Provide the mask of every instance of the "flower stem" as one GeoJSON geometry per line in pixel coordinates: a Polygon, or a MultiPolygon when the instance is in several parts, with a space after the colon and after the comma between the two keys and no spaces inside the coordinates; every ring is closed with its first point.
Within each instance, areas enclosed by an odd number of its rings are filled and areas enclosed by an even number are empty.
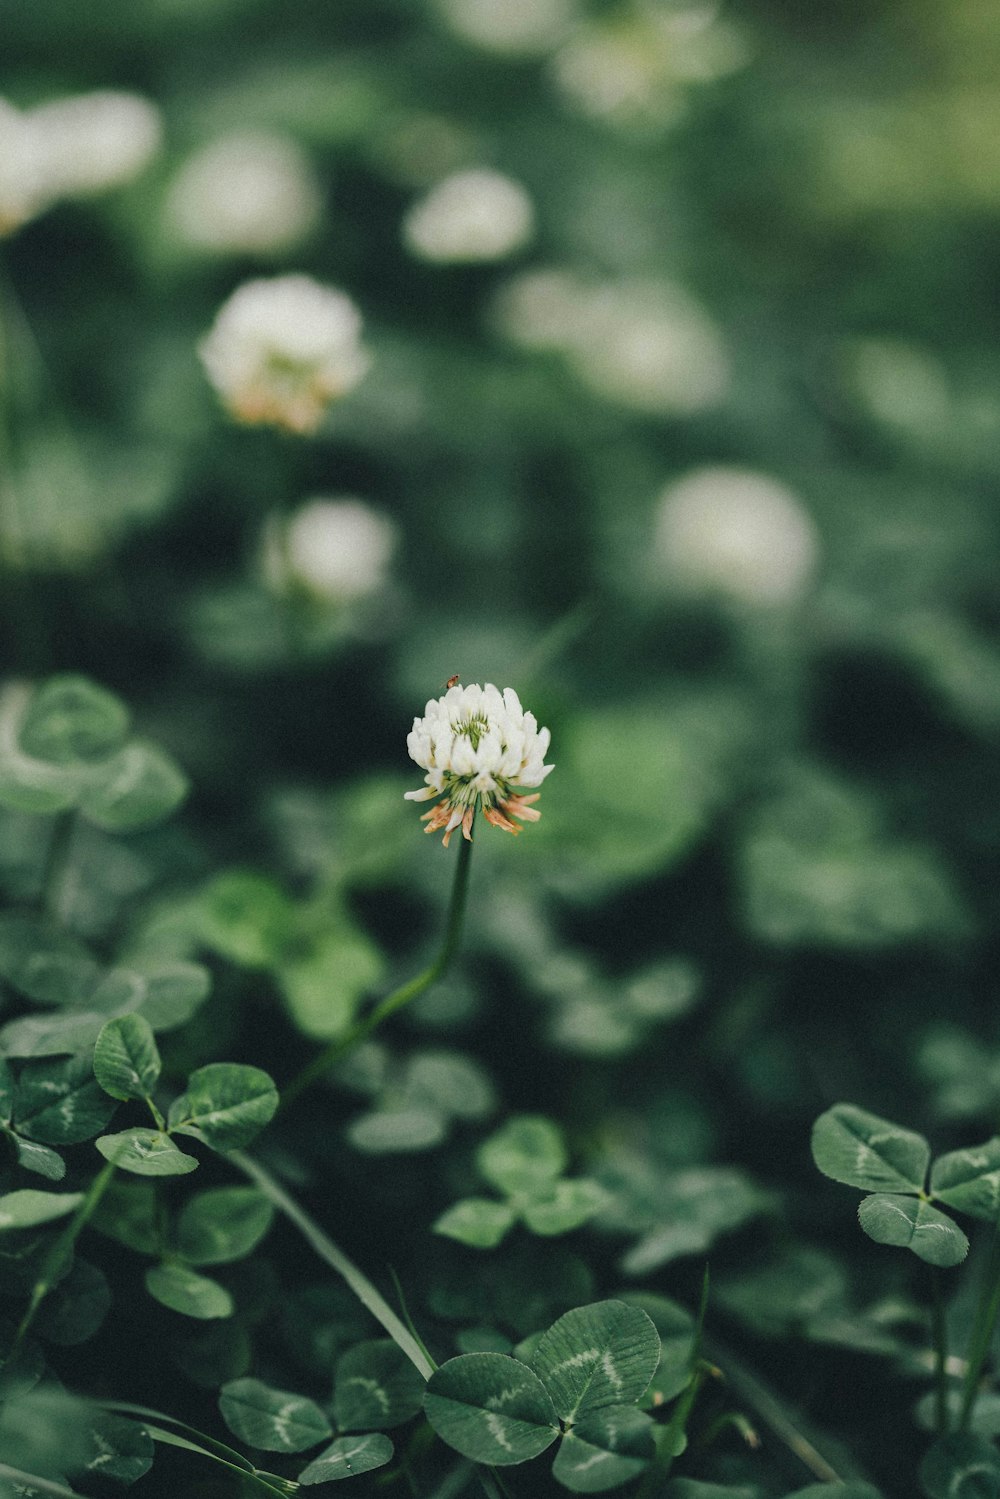
{"type": "Polygon", "coordinates": [[[988,1355],[1000,1308],[1000,1219],[994,1227],[976,1315],[973,1325],[974,1331],[968,1353],[962,1400],[958,1422],[958,1432],[967,1432],[983,1367],[988,1355]]]}
{"type": "Polygon", "coordinates": [[[935,1355],[934,1373],[935,1403],[935,1425],[938,1435],[942,1437],[948,1435],[950,1423],[948,1406],[947,1369],[948,1351],[947,1328],[942,1290],[940,1269],[931,1266],[932,1295],[932,1330],[935,1355]]]}
{"type": "Polygon", "coordinates": [[[40,900],[44,913],[56,920],[60,920],[65,879],[70,863],[71,851],[76,825],[76,813],[74,809],[68,809],[56,814],[52,825],[41,885],[40,900]]]}
{"type": "Polygon", "coordinates": [[[260,1471],[242,1454],[174,1417],[145,1406],[111,1400],[102,1400],[97,1402],[101,1409],[140,1418],[149,1436],[155,1441],[196,1453],[238,1474],[245,1484],[251,1484],[272,1495],[286,1496],[297,1485],[276,1475],[260,1471]],[[178,1432],[162,1427],[159,1422],[166,1422],[168,1427],[178,1427],[178,1432]]]}
{"type": "Polygon", "coordinates": [[[686,1443],[686,1427],[698,1395],[709,1370],[709,1366],[700,1362],[692,1373],[688,1383],[675,1408],[669,1424],[658,1431],[654,1439],[656,1446],[656,1456],[648,1469],[638,1492],[638,1499],[650,1499],[659,1494],[670,1472],[675,1457],[683,1450],[686,1443]]]}
{"type": "Polygon", "coordinates": [[[77,1238],[91,1216],[112,1179],[116,1168],[111,1161],[105,1163],[91,1183],[89,1189],[64,1228],[52,1245],[43,1262],[40,1274],[33,1287],[28,1306],[15,1335],[12,1352],[20,1347],[45,1297],[58,1280],[67,1258],[71,1254],[77,1238]]]}
{"type": "Polygon", "coordinates": [[[282,1109],[287,1108],[314,1082],[342,1060],[381,1025],[383,1021],[410,1002],[443,976],[458,949],[465,908],[472,848],[472,842],[463,838],[460,844],[443,940],[437,956],[425,970],[392,992],[361,1018],[342,1036],[335,1039],[288,1084],[281,1089],[282,1109]]]}
{"type": "MultiPolygon", "coordinates": [[[[836,1468],[820,1448],[811,1431],[807,1433],[803,1422],[782,1393],[770,1387],[744,1364],[714,1335],[706,1351],[713,1362],[723,1368],[726,1381],[739,1400],[753,1410],[759,1420],[812,1476],[819,1483],[843,1483],[853,1479],[864,1482],[865,1474],[838,1452],[836,1468]]],[[[823,1436],[823,1446],[832,1446],[832,1438],[823,1436]]]]}
{"type": "Polygon", "coordinates": [[[686,1443],[686,1427],[699,1392],[706,1376],[714,1368],[700,1356],[710,1284],[709,1269],[706,1264],[703,1276],[700,1300],[688,1362],[689,1379],[675,1406],[668,1424],[658,1429],[655,1436],[655,1455],[645,1474],[638,1491],[638,1499],[652,1499],[659,1494],[672,1466],[674,1457],[684,1450],[686,1443]]]}
{"type": "Polygon", "coordinates": [[[285,1217],[299,1230],[321,1259],[346,1281],[349,1287],[426,1379],[433,1373],[434,1366],[424,1349],[364,1274],[325,1233],[258,1161],[240,1151],[226,1152],[224,1158],[247,1176],[285,1217]]]}

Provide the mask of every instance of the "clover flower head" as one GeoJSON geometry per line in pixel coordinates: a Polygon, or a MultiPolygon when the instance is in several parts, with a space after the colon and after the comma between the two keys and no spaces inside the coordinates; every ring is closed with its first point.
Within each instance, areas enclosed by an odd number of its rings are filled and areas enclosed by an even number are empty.
{"type": "Polygon", "coordinates": [[[42,210],[50,200],[44,163],[36,133],[32,128],[29,116],[17,109],[6,100],[0,97],[0,236],[11,233],[42,210]]]}
{"type": "Polygon", "coordinates": [[[156,154],[162,145],[163,123],[159,109],[143,96],[125,91],[106,89],[53,100],[33,110],[29,117],[49,165],[49,196],[83,197],[104,192],[134,180],[156,154]]]}
{"type": "Polygon", "coordinates": [[[487,51],[512,57],[524,56],[547,51],[573,23],[577,7],[576,0],[437,0],[438,7],[450,28],[464,40],[487,51]]]}
{"type": "Polygon", "coordinates": [[[503,259],[521,248],[531,237],[534,227],[534,207],[524,188],[513,179],[487,168],[458,171],[445,178],[410,208],[403,223],[403,236],[407,246],[416,257],[432,263],[484,263],[503,259]]]}
{"type": "Polygon", "coordinates": [[[493,317],[501,332],[515,343],[532,350],[546,350],[561,354],[579,379],[600,397],[641,412],[687,416],[715,406],[725,397],[730,381],[730,361],[721,333],[709,315],[681,286],[663,279],[590,280],[569,270],[551,268],[530,270],[507,281],[494,298],[493,317]]]}
{"type": "Polygon", "coordinates": [[[261,560],[266,580],[279,591],[296,584],[321,603],[332,606],[344,606],[378,592],[386,583],[392,554],[398,538],[392,522],[358,498],[317,496],[301,505],[288,519],[273,518],[265,529],[261,560]]]}
{"type": "Polygon", "coordinates": [[[302,242],[315,227],[322,208],[322,191],[307,155],[291,136],[252,129],[230,133],[208,142],[188,158],[173,181],[166,202],[167,222],[179,239],[195,250],[218,255],[237,254],[278,255],[302,242]]]}
{"type": "Polygon", "coordinates": [[[331,402],[355,386],[367,371],[370,361],[360,342],[361,315],[346,293],[323,285],[302,273],[248,281],[236,290],[219,311],[213,327],[198,348],[206,373],[232,417],[247,425],[270,424],[298,435],[315,432],[331,402]]]}
{"type": "Polygon", "coordinates": [[[162,119],[156,107],[140,95],[114,90],[103,90],[59,98],[24,112],[0,97],[0,236],[7,235],[63,198],[89,197],[130,181],[144,168],[162,143],[162,119]]]}
{"type": "Polygon", "coordinates": [[[520,790],[540,786],[553,767],[543,763],[551,739],[548,728],[539,728],[534,715],[524,710],[513,688],[502,690],[489,683],[451,686],[441,698],[428,701],[423,718],[416,718],[406,743],[411,758],[427,771],[423,788],[404,794],[409,801],[440,799],[423,817],[426,832],[444,831],[444,845],[460,825],[465,839],[472,841],[472,826],[477,805],[491,824],[516,835],[521,830],[512,819],[537,822],[541,814],[533,805],[539,794],[524,796],[520,790]]]}
{"type": "Polygon", "coordinates": [[[683,115],[688,88],[720,78],[744,65],[748,51],[742,35],[718,14],[717,4],[672,6],[625,5],[607,17],[578,26],[555,55],[552,71],[557,90],[579,111],[612,125],[661,130],[670,126],[683,115]]]}
{"type": "Polygon", "coordinates": [[[652,553],[666,580],[688,592],[719,595],[759,608],[792,603],[806,593],[818,565],[820,545],[816,527],[798,497],[776,478],[750,470],[720,465],[699,468],[668,485],[660,497],[652,553]]]}

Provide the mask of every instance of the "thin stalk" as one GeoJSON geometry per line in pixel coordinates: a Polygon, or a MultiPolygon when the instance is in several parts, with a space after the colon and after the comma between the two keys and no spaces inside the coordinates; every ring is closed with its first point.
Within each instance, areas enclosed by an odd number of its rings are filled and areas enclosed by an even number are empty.
{"type": "Polygon", "coordinates": [[[701,1294],[688,1363],[690,1377],[674,1408],[669,1423],[657,1431],[655,1438],[656,1454],[645,1474],[638,1492],[638,1499],[652,1499],[660,1490],[670,1471],[674,1458],[683,1448],[687,1423],[704,1379],[711,1368],[701,1357],[701,1346],[708,1303],[710,1276],[707,1264],[703,1276],[701,1294]]]}
{"type": "Polygon", "coordinates": [[[485,1469],[479,1466],[476,1473],[481,1486],[488,1499],[504,1499],[504,1495],[509,1499],[509,1492],[502,1482],[497,1472],[493,1468],[485,1469]]]}
{"type": "Polygon", "coordinates": [[[56,920],[60,920],[65,878],[70,862],[71,851],[76,825],[76,813],[73,808],[57,813],[53,820],[42,878],[40,902],[45,914],[56,920]]]}
{"type": "Polygon", "coordinates": [[[269,1481],[258,1471],[232,1462],[207,1449],[146,1422],[145,1429],[153,1440],[193,1452],[238,1475],[244,1483],[251,1483],[268,1494],[281,1496],[281,1499],[287,1499],[288,1494],[293,1491],[289,1481],[280,1480],[280,1487],[269,1481]]]}
{"type": "Polygon", "coordinates": [[[761,1446],[760,1438],[756,1430],[745,1415],[738,1411],[728,1411],[714,1419],[699,1437],[697,1447],[699,1451],[708,1450],[724,1431],[731,1428],[739,1434],[747,1448],[755,1450],[761,1446]]]}
{"type": "Polygon", "coordinates": [[[242,1454],[175,1417],[141,1405],[111,1400],[103,1400],[96,1403],[103,1409],[141,1418],[146,1429],[153,1440],[189,1451],[206,1458],[236,1473],[244,1480],[255,1484],[267,1493],[287,1496],[297,1485],[291,1481],[259,1470],[242,1454]],[[189,1434],[187,1438],[149,1421],[149,1417],[155,1418],[155,1423],[165,1422],[189,1434]],[[189,1437],[198,1437],[197,1443],[189,1437]]]}
{"type": "Polygon", "coordinates": [[[256,1471],[253,1464],[243,1454],[174,1416],[140,1404],[103,1398],[94,1402],[103,1410],[140,1418],[148,1426],[148,1418],[153,1418],[154,1423],[164,1422],[188,1434],[187,1438],[173,1438],[169,1432],[158,1439],[165,1441],[172,1440],[177,1444],[184,1440],[186,1447],[214,1457],[222,1458],[246,1476],[250,1476],[256,1471]],[[197,1438],[197,1442],[192,1442],[189,1438],[197,1438]]]}
{"type": "Polygon", "coordinates": [[[473,1464],[466,1460],[456,1466],[435,1489],[428,1499],[456,1499],[466,1489],[473,1470],[473,1464]]]}
{"type": "Polygon", "coordinates": [[[693,1372],[686,1388],[678,1401],[670,1422],[660,1436],[663,1454],[652,1471],[658,1471],[658,1480],[663,1481],[669,1474],[674,1460],[685,1444],[687,1425],[698,1396],[709,1372],[709,1366],[700,1362],[693,1372]]]}
{"type": "Polygon", "coordinates": [[[86,1194],[65,1227],[55,1240],[43,1262],[41,1272],[33,1287],[28,1306],[15,1335],[12,1352],[20,1347],[45,1297],[58,1280],[67,1258],[71,1254],[76,1240],[100,1201],[114,1174],[115,1166],[110,1161],[105,1163],[93,1180],[86,1194]]]}
{"type": "Polygon", "coordinates": [[[864,1475],[855,1467],[842,1461],[835,1468],[803,1428],[801,1422],[781,1395],[771,1389],[712,1336],[707,1351],[712,1360],[724,1370],[725,1379],[738,1398],[749,1406],[760,1420],[817,1481],[825,1483],[843,1482],[853,1478],[863,1479],[864,1475]]]}
{"type": "Polygon", "coordinates": [[[710,1370],[707,1364],[700,1362],[693,1371],[685,1388],[674,1409],[670,1422],[655,1433],[656,1454],[645,1474],[639,1489],[637,1499],[651,1499],[659,1493],[670,1472],[675,1457],[683,1450],[687,1424],[699,1393],[710,1370]]]}
{"type": "Polygon", "coordinates": [[[0,259],[0,575],[2,579],[2,595],[17,647],[13,669],[32,675],[42,674],[50,663],[49,633],[39,600],[26,569],[30,558],[28,503],[20,488],[24,446],[23,433],[34,413],[41,359],[28,323],[0,259]]]}
{"type": "Polygon", "coordinates": [[[531,682],[542,675],[566,650],[594,624],[598,613],[596,602],[591,598],[584,598],[574,605],[545,631],[512,675],[522,682],[531,682]]]}
{"type": "Polygon", "coordinates": [[[974,1325],[974,1333],[969,1347],[963,1393],[958,1422],[958,1432],[967,1432],[982,1372],[990,1347],[1000,1308],[1000,1219],[993,1232],[974,1325]]]}
{"type": "Polygon", "coordinates": [[[239,1151],[226,1152],[224,1158],[245,1174],[273,1204],[302,1234],[321,1259],[342,1277],[361,1302],[372,1314],[425,1379],[429,1379],[435,1368],[419,1343],[365,1275],[259,1162],[239,1151]]]}
{"type": "Polygon", "coordinates": [[[353,1025],[345,1035],[334,1040],[288,1084],[281,1089],[281,1104],[283,1109],[294,1103],[305,1090],[342,1060],[387,1019],[427,989],[444,975],[459,946],[466,901],[472,848],[472,842],[463,838],[460,843],[443,940],[437,955],[425,970],[392,992],[353,1025]]]}
{"type": "Polygon", "coordinates": [[[438,1367],[418,1333],[408,1309],[400,1280],[394,1268],[389,1266],[389,1271],[403,1315],[404,1321],[414,1340],[421,1349],[433,1370],[438,1367]]]}
{"type": "Polygon", "coordinates": [[[935,1406],[935,1424],[938,1435],[942,1437],[948,1435],[950,1424],[947,1395],[948,1391],[947,1373],[948,1351],[947,1326],[945,1315],[940,1269],[931,1266],[932,1297],[932,1333],[935,1356],[934,1371],[935,1406]]]}
{"type": "MultiPolygon", "coordinates": [[[[15,345],[15,337],[18,330],[18,308],[1,261],[0,263],[0,479],[9,479],[15,465],[16,417],[17,394],[15,388],[15,373],[20,362],[15,345]]],[[[9,544],[5,550],[15,550],[15,538],[12,534],[3,539],[9,544]]],[[[1,487],[0,497],[5,497],[1,487]]]]}

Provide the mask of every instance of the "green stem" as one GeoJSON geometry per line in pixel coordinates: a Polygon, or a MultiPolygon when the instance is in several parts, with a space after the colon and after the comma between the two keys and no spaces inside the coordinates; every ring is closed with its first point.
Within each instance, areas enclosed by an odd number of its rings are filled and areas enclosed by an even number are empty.
{"type": "Polygon", "coordinates": [[[70,862],[71,849],[76,826],[76,813],[73,808],[57,813],[53,821],[42,879],[40,902],[45,913],[56,921],[60,920],[65,878],[70,862]]]}
{"type": "Polygon", "coordinates": [[[862,1482],[865,1475],[859,1470],[840,1461],[835,1468],[803,1428],[803,1423],[792,1411],[784,1397],[769,1387],[713,1336],[706,1350],[709,1357],[724,1370],[725,1379],[738,1398],[752,1408],[759,1419],[818,1482],[827,1483],[843,1482],[855,1478],[862,1482]]]}
{"type": "MultiPolygon", "coordinates": [[[[17,306],[2,264],[0,262],[0,481],[10,481],[15,459],[15,421],[16,407],[15,374],[19,362],[15,348],[15,336],[17,325],[17,306]]],[[[1,549],[5,553],[16,550],[13,534],[3,537],[7,545],[1,549]]],[[[0,483],[0,497],[3,497],[3,487],[0,483]]]]}
{"type": "MultiPolygon", "coordinates": [[[[131,1402],[108,1399],[94,1401],[103,1410],[138,1418],[148,1426],[150,1417],[155,1424],[165,1423],[187,1434],[186,1445],[190,1448],[227,1461],[229,1465],[235,1467],[246,1476],[252,1475],[255,1470],[253,1464],[243,1454],[174,1416],[156,1409],[131,1402]]],[[[159,1439],[166,1441],[170,1434],[159,1439]]],[[[183,1439],[177,1438],[178,1443],[183,1439]]]]}
{"type": "Polygon", "coordinates": [[[239,1452],[173,1417],[150,1408],[126,1402],[103,1400],[96,1403],[103,1409],[141,1418],[146,1430],[153,1440],[194,1453],[238,1474],[243,1481],[252,1483],[267,1493],[285,1498],[295,1485],[277,1476],[263,1473],[239,1452]],[[150,1422],[148,1417],[153,1417],[155,1423],[165,1422],[190,1435],[185,1437],[150,1422]]]}
{"type": "Polygon", "coordinates": [[[420,1348],[432,1369],[437,1369],[437,1365],[431,1356],[425,1344],[419,1335],[408,1310],[402,1286],[394,1268],[389,1266],[389,1271],[403,1315],[403,1320],[415,1342],[420,1348]]]}
{"type": "Polygon", "coordinates": [[[443,940],[437,956],[425,970],[391,993],[354,1024],[347,1033],[333,1041],[287,1085],[280,1090],[283,1110],[293,1103],[313,1083],[341,1061],[388,1018],[423,992],[444,975],[459,946],[466,901],[472,848],[472,842],[463,838],[460,844],[443,940]]]}
{"type": "Polygon", "coordinates": [[[707,1450],[730,1427],[739,1434],[746,1447],[755,1450],[760,1447],[760,1437],[747,1417],[740,1411],[727,1411],[713,1420],[699,1437],[698,1446],[699,1451],[707,1450]]]}
{"type": "Polygon", "coordinates": [[[710,1275],[707,1263],[703,1275],[699,1306],[696,1318],[688,1362],[690,1378],[675,1406],[669,1423],[658,1430],[655,1437],[656,1455],[646,1472],[638,1492],[638,1499],[650,1499],[658,1493],[670,1470],[675,1456],[682,1449],[687,1423],[703,1381],[711,1366],[705,1364],[700,1355],[709,1295],[710,1275]]]}
{"type": "Polygon", "coordinates": [[[476,1473],[481,1486],[488,1499],[503,1499],[503,1495],[509,1497],[509,1492],[502,1482],[497,1472],[493,1468],[485,1469],[479,1466],[476,1473]]]}
{"type": "Polygon", "coordinates": [[[540,676],[581,636],[594,624],[598,613],[596,602],[591,598],[583,598],[558,619],[545,632],[511,675],[511,679],[530,683],[540,676]]]}
{"type": "Polygon", "coordinates": [[[41,1272],[33,1287],[28,1306],[15,1335],[12,1352],[20,1347],[46,1295],[57,1281],[79,1235],[94,1211],[113,1177],[115,1166],[111,1161],[105,1163],[91,1183],[90,1188],[65,1227],[55,1240],[43,1262],[41,1272]]]}
{"type": "Polygon", "coordinates": [[[295,1201],[259,1162],[239,1151],[227,1152],[224,1158],[245,1174],[273,1204],[302,1234],[321,1259],[342,1277],[361,1302],[371,1313],[423,1376],[427,1380],[433,1372],[434,1366],[418,1342],[366,1276],[295,1201]]]}
{"type": "Polygon", "coordinates": [[[244,1483],[251,1483],[266,1493],[286,1499],[291,1487],[283,1481],[281,1488],[268,1481],[258,1472],[236,1464],[203,1447],[176,1437],[171,1433],[147,1424],[145,1428],[152,1439],[193,1452],[197,1455],[207,1459],[228,1470],[237,1473],[244,1483]]]}
{"type": "Polygon", "coordinates": [[[990,1347],[1000,1308],[1000,1219],[993,1232],[976,1317],[973,1324],[974,1332],[968,1354],[958,1426],[959,1433],[967,1431],[982,1372],[990,1347]]]}
{"type": "Polygon", "coordinates": [[[29,557],[27,502],[20,488],[23,456],[23,432],[34,413],[29,385],[33,383],[38,357],[29,326],[0,260],[0,580],[0,593],[16,642],[16,654],[12,664],[15,671],[33,675],[43,674],[49,660],[48,629],[42,614],[38,593],[26,571],[29,557]]]}
{"type": "Polygon", "coordinates": [[[935,1383],[935,1424],[938,1435],[943,1437],[948,1434],[950,1425],[947,1396],[948,1392],[947,1377],[948,1341],[940,1269],[931,1266],[932,1295],[932,1332],[935,1355],[934,1377],[935,1383]]]}
{"type": "Polygon", "coordinates": [[[670,1472],[674,1459],[683,1448],[682,1442],[693,1407],[708,1372],[708,1366],[700,1363],[692,1373],[683,1393],[675,1406],[670,1422],[656,1433],[656,1455],[646,1473],[638,1491],[637,1499],[651,1499],[660,1492],[662,1486],[670,1472]]]}

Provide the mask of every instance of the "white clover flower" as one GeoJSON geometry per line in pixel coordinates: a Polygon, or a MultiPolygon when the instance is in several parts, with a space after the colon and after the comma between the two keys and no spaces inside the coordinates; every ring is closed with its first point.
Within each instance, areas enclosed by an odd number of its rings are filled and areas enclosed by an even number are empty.
{"type": "Polygon", "coordinates": [[[585,284],[570,270],[543,268],[525,271],[507,280],[493,298],[492,316],[500,332],[514,343],[532,350],[561,352],[571,347],[575,338],[586,292],[585,284]]]}
{"type": "Polygon", "coordinates": [[[211,330],[198,347],[208,377],[234,419],[247,424],[270,424],[299,435],[316,430],[329,404],[355,386],[368,369],[371,360],[360,344],[361,315],[346,293],[322,285],[306,275],[294,274],[268,279],[257,279],[241,285],[221,308],[211,330]]]}
{"type": "Polygon", "coordinates": [[[819,544],[815,526],[797,497],[783,484],[769,476],[737,468],[720,466],[699,469],[667,487],[660,499],[654,544],[657,560],[669,578],[687,588],[705,592],[717,592],[753,605],[768,606],[791,602],[803,593],[817,563],[819,544]]]}
{"type": "Polygon", "coordinates": [[[442,180],[408,210],[403,223],[404,243],[417,257],[435,263],[490,262],[505,258],[526,244],[534,230],[534,208],[522,185],[493,170],[479,168],[457,172],[442,180]]]}
{"type": "Polygon", "coordinates": [[[427,771],[424,788],[405,794],[406,799],[419,801],[442,798],[423,818],[428,833],[443,829],[445,847],[453,831],[461,825],[464,838],[471,841],[474,815],[478,804],[490,824],[515,834],[522,831],[510,818],[535,822],[541,815],[533,806],[539,795],[523,796],[518,789],[538,787],[553,768],[543,763],[551,739],[548,728],[539,729],[534,715],[523,710],[517,694],[511,687],[500,692],[492,683],[485,686],[453,684],[442,697],[427,702],[424,718],[415,718],[406,742],[410,757],[427,771]]]}
{"type": "Polygon", "coordinates": [[[136,95],[111,90],[57,99],[23,113],[0,98],[0,235],[7,234],[63,197],[86,196],[118,186],[138,174],[158,148],[163,134],[159,111],[148,101],[136,95]]]}
{"type": "Polygon", "coordinates": [[[437,0],[439,9],[454,32],[468,42],[495,53],[516,56],[544,51],[554,44],[573,21],[577,0],[437,0]]]}
{"type": "Polygon", "coordinates": [[[359,499],[317,497],[304,503],[286,522],[274,518],[265,529],[262,563],[266,580],[281,590],[297,583],[319,599],[333,605],[347,604],[380,591],[386,581],[388,568],[396,542],[396,530],[392,523],[359,499]]]}
{"type": "Polygon", "coordinates": [[[670,282],[627,279],[592,283],[564,269],[531,270],[505,284],[494,301],[493,315],[504,335],[526,348],[557,351],[566,358],[580,380],[600,396],[640,412],[688,415],[714,406],[725,397],[730,377],[730,364],[722,336],[707,312],[682,288],[670,282]]]}
{"type": "Polygon", "coordinates": [[[218,254],[278,254],[299,244],[317,224],[323,202],[319,184],[309,160],[293,138],[260,130],[231,133],[208,143],[188,158],[174,179],[166,200],[167,223],[192,248],[218,254]]]}
{"type": "Polygon", "coordinates": [[[719,17],[717,3],[697,3],[691,6],[648,6],[640,3],[614,11],[610,19],[600,19],[576,29],[553,59],[553,74],[557,89],[583,113],[620,125],[670,126],[683,112],[687,85],[712,81],[738,68],[746,61],[747,49],[739,32],[719,17]]]}
{"type": "Polygon", "coordinates": [[[46,207],[50,199],[41,144],[32,126],[30,117],[0,97],[0,236],[11,233],[46,207]]]}
{"type": "Polygon", "coordinates": [[[579,377],[599,394],[639,411],[687,415],[712,407],[725,396],[730,376],[729,360],[720,333],[706,312],[682,288],[663,282],[612,282],[592,292],[581,305],[581,320],[568,353],[579,377]]]}
{"type": "Polygon", "coordinates": [[[160,112],[150,101],[133,93],[111,90],[103,90],[51,101],[31,111],[29,117],[46,161],[47,183],[50,197],[85,196],[112,188],[134,179],[160,148],[163,130],[160,112]]]}

